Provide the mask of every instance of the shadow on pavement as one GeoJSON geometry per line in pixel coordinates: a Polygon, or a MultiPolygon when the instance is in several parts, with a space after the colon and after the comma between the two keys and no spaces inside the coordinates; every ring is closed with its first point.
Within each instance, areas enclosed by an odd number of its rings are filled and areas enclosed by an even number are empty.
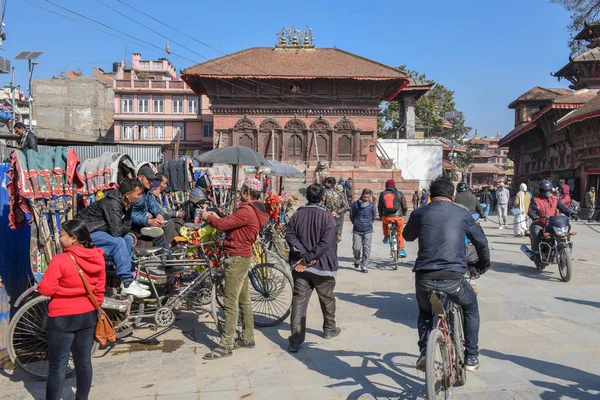
{"type": "Polygon", "coordinates": [[[537,270],[531,261],[528,265],[494,262],[492,262],[491,271],[505,273],[514,273],[524,277],[545,281],[553,281],[560,282],[561,280],[558,271],[558,267],[554,264],[548,265],[544,271],[537,270]]]}
{"type": "Polygon", "coordinates": [[[600,302],[589,301],[585,300],[573,299],[561,297],[556,297],[554,298],[562,301],[569,302],[570,302],[593,307],[600,308],[600,302]]]}
{"type": "Polygon", "coordinates": [[[411,293],[404,294],[395,292],[376,292],[368,294],[359,294],[343,293],[337,292],[335,298],[345,301],[353,303],[377,310],[374,315],[378,318],[390,320],[390,321],[403,324],[415,330],[417,325],[418,309],[415,294],[411,293]]]}
{"type": "Polygon", "coordinates": [[[553,382],[531,380],[531,383],[547,390],[540,395],[540,399],[551,400],[562,398],[566,396],[580,400],[594,399],[598,399],[600,395],[600,376],[572,367],[559,364],[516,355],[506,354],[491,350],[480,350],[481,355],[499,360],[505,360],[510,361],[520,366],[550,377],[566,381],[575,382],[572,384],[564,384],[553,382]]]}

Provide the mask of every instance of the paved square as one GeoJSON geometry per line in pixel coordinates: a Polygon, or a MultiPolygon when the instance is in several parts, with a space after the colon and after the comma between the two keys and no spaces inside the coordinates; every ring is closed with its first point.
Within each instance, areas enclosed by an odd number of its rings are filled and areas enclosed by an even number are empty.
{"type": "MultiPolygon", "coordinates": [[[[257,330],[257,348],[237,350],[231,358],[208,362],[201,358],[217,338],[210,317],[181,312],[173,329],[159,335],[160,345],[144,346],[134,342],[155,333],[145,328],[108,350],[99,351],[94,361],[94,383],[90,399],[219,399],[278,399],[320,400],[333,399],[424,399],[424,375],[413,368],[417,357],[416,307],[412,266],[417,249],[415,244],[407,244],[408,257],[397,272],[387,268],[389,248],[381,242],[381,226],[377,223],[373,246],[373,267],[368,274],[357,273],[352,266],[351,225],[346,221],[344,237],[339,250],[341,268],[336,289],[338,323],[343,330],[340,337],[330,340],[322,339],[320,308],[315,294],[310,305],[307,341],[297,356],[287,353],[288,322],[272,328],[257,330]]],[[[477,282],[482,322],[480,336],[481,366],[478,371],[468,374],[467,386],[453,389],[453,397],[459,399],[600,399],[600,268],[597,249],[600,236],[600,224],[574,223],[574,276],[570,283],[561,283],[556,266],[549,266],[545,272],[538,273],[518,248],[526,239],[513,237],[511,230],[498,230],[490,221],[484,225],[490,243],[493,264],[491,270],[477,282]]],[[[43,399],[45,383],[28,380],[6,362],[0,373],[0,399],[43,399]]],[[[63,399],[74,399],[74,379],[69,379],[65,388],[63,399]]]]}

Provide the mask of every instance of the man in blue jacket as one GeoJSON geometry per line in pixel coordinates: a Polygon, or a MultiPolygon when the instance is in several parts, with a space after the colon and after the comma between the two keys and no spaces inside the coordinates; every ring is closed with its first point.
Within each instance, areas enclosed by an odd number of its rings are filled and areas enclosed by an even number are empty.
{"type": "Polygon", "coordinates": [[[361,272],[368,273],[368,266],[370,262],[370,258],[373,230],[373,224],[376,218],[377,213],[375,205],[372,201],[372,193],[370,189],[364,188],[360,199],[353,203],[350,209],[350,219],[353,225],[353,251],[355,260],[354,265],[355,269],[361,268],[361,272]]]}
{"type": "Polygon", "coordinates": [[[480,275],[489,269],[490,259],[488,244],[482,229],[476,224],[468,211],[462,207],[453,203],[455,189],[450,177],[440,177],[433,181],[430,187],[431,203],[413,212],[403,232],[404,237],[408,242],[418,239],[419,247],[418,256],[413,270],[416,278],[416,296],[419,309],[418,326],[420,356],[416,364],[417,370],[425,371],[425,355],[428,337],[432,327],[433,317],[429,294],[434,290],[445,292],[449,300],[460,306],[464,313],[465,349],[465,368],[471,371],[479,368],[478,353],[478,335],[480,322],[477,297],[472,287],[464,277],[468,269],[466,256],[465,235],[475,247],[478,258],[475,268],[480,275]]]}
{"type": "Polygon", "coordinates": [[[292,273],[294,282],[291,317],[291,335],[289,339],[289,352],[298,352],[305,339],[307,310],[313,290],[318,294],[324,321],[323,326],[324,338],[329,339],[340,335],[341,329],[337,327],[335,319],[336,303],[333,293],[335,286],[338,267],[335,218],[323,205],[325,193],[324,187],[319,184],[312,184],[307,189],[307,205],[298,209],[289,221],[286,231],[286,239],[290,247],[289,262],[293,269],[292,273]]]}
{"type": "Polygon", "coordinates": [[[161,212],[162,211],[156,202],[151,200],[152,193],[150,191],[152,184],[157,178],[153,170],[148,166],[143,166],[138,172],[138,180],[142,183],[144,190],[140,201],[133,206],[132,219],[132,230],[139,238],[143,240],[147,239],[152,240],[154,246],[164,248],[170,257],[170,247],[165,237],[162,227],[165,220],[161,212]]]}

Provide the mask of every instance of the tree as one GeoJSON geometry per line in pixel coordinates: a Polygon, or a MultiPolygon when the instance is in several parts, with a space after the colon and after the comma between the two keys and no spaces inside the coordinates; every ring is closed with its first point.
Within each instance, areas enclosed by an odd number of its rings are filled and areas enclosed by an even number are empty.
{"type": "Polygon", "coordinates": [[[443,132],[442,136],[451,147],[458,148],[464,148],[465,152],[455,152],[454,163],[458,170],[469,170],[473,162],[475,157],[479,154],[479,150],[467,142],[468,133],[473,129],[465,125],[464,117],[461,118],[457,118],[452,121],[453,127],[448,130],[443,132]]]}
{"type": "Polygon", "coordinates": [[[576,55],[588,50],[583,43],[579,43],[572,38],[583,28],[585,23],[596,21],[600,16],[600,0],[550,0],[551,3],[560,4],[568,11],[571,13],[570,22],[566,29],[571,33],[571,38],[569,41],[569,46],[571,51],[571,55],[576,55]]]}
{"type": "MultiPolygon", "coordinates": [[[[435,83],[430,91],[419,99],[415,104],[415,113],[424,125],[426,137],[437,136],[442,134],[442,128],[445,113],[455,110],[454,92],[439,83],[435,83]]],[[[394,136],[397,130],[400,129],[404,121],[401,121],[401,111],[398,102],[384,102],[378,120],[378,137],[394,136]]],[[[409,69],[404,65],[397,68],[407,73],[410,78],[422,80],[427,80],[426,75],[409,69]]]]}

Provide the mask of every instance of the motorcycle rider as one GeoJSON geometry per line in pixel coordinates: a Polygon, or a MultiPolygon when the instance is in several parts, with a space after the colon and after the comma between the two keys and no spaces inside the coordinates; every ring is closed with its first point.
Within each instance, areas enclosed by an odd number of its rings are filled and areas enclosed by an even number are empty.
{"type": "Polygon", "coordinates": [[[538,267],[541,262],[539,251],[539,246],[543,233],[544,229],[548,224],[548,218],[556,215],[558,210],[567,216],[572,218],[576,221],[580,218],[563,203],[559,199],[557,196],[553,196],[553,187],[551,182],[547,180],[541,180],[538,186],[539,194],[533,197],[529,210],[528,215],[533,221],[530,227],[532,249],[533,255],[533,260],[538,267]]]}
{"type": "Polygon", "coordinates": [[[467,208],[471,215],[479,214],[479,218],[484,218],[484,212],[482,207],[477,197],[470,192],[466,183],[461,181],[456,188],[457,193],[454,201],[457,205],[458,204],[462,205],[467,208]]]}

